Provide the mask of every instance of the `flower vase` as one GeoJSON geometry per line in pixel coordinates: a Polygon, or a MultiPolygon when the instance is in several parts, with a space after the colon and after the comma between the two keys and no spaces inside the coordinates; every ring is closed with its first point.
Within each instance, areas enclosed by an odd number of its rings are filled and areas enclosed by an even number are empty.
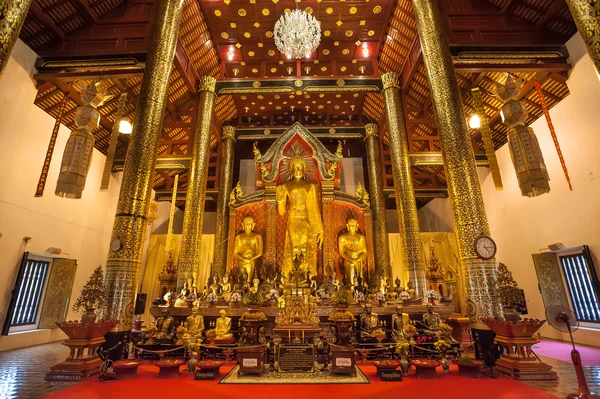
{"type": "Polygon", "coordinates": [[[195,374],[197,363],[197,352],[192,352],[190,358],[188,362],[188,366],[187,368],[189,373],[191,374],[195,374]]]}
{"type": "Polygon", "coordinates": [[[96,322],[97,316],[94,308],[86,308],[85,314],[84,312],[81,319],[82,324],[87,325],[92,324],[96,322]]]}
{"type": "Polygon", "coordinates": [[[403,376],[408,376],[408,372],[409,370],[410,364],[407,359],[407,357],[404,353],[402,356],[401,354],[400,366],[402,373],[403,376]]]}
{"type": "Polygon", "coordinates": [[[444,354],[441,359],[441,364],[443,371],[444,374],[448,374],[449,372],[449,365],[448,360],[446,355],[444,354]]]}

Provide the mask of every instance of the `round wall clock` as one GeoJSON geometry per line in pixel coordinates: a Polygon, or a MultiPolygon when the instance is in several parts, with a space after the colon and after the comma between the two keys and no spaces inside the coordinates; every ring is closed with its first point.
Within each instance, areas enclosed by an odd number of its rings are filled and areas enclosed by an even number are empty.
{"type": "Polygon", "coordinates": [[[477,257],[484,260],[488,260],[494,257],[497,249],[496,244],[492,238],[485,235],[483,235],[476,238],[474,247],[477,257]]]}

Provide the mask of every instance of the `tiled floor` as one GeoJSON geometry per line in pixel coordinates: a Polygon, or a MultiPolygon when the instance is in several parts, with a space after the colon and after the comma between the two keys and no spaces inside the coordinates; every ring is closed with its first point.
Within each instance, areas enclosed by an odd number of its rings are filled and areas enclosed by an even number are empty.
{"type": "MultiPolygon", "coordinates": [[[[73,383],[52,383],[44,381],[44,377],[50,367],[64,360],[68,354],[68,349],[59,343],[54,343],[4,352],[0,352],[0,399],[41,399],[46,395],[59,390],[73,383]]],[[[542,358],[542,360],[553,366],[560,376],[559,381],[543,381],[527,382],[527,384],[547,392],[561,398],[565,398],[567,394],[577,392],[577,382],[573,366],[568,363],[548,358],[542,358]]],[[[600,367],[585,367],[588,385],[593,392],[600,394],[600,367]]]]}

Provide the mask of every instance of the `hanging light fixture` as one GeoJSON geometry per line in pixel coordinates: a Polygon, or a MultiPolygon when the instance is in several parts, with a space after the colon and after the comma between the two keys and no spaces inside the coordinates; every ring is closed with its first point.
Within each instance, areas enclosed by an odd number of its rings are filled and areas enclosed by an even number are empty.
{"type": "Polygon", "coordinates": [[[479,116],[476,114],[474,114],[470,117],[469,122],[469,127],[472,129],[479,129],[481,126],[481,122],[479,116]]]}
{"type": "Polygon", "coordinates": [[[131,121],[128,117],[124,116],[126,117],[122,117],[119,123],[119,133],[126,134],[131,134],[133,129],[131,121]]]}
{"type": "Polygon", "coordinates": [[[297,9],[286,13],[279,18],[274,27],[274,35],[275,43],[279,51],[287,56],[287,58],[292,58],[300,59],[306,57],[310,57],[310,54],[316,50],[320,43],[321,35],[321,31],[319,23],[313,16],[302,10],[297,9]]]}

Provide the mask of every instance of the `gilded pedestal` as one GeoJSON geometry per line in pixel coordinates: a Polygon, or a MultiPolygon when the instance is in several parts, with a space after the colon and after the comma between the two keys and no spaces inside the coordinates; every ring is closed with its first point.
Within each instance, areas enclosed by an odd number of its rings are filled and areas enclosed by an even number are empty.
{"type": "Polygon", "coordinates": [[[368,172],[371,195],[371,202],[370,202],[373,221],[374,243],[374,250],[376,269],[381,270],[385,277],[391,278],[389,244],[388,237],[385,201],[383,189],[383,176],[378,133],[376,124],[366,124],[365,129],[366,136],[365,140],[367,156],[368,172]]]}
{"type": "Polygon", "coordinates": [[[225,275],[226,267],[227,245],[229,229],[228,230],[229,214],[229,194],[232,188],[233,174],[233,160],[235,145],[235,128],[232,126],[224,126],[222,132],[222,138],[221,161],[219,173],[218,192],[216,215],[215,241],[213,267],[216,272],[221,276],[225,275]]]}
{"type": "Polygon", "coordinates": [[[414,192],[409,154],[407,135],[400,96],[398,77],[397,73],[389,72],[382,75],[383,89],[388,127],[388,136],[391,153],[394,184],[403,257],[403,263],[408,270],[409,279],[415,285],[415,297],[424,299],[426,294],[426,278],[423,251],[421,242],[416,202],[414,192]]]}
{"type": "Polygon", "coordinates": [[[11,52],[17,40],[32,2],[32,0],[4,0],[0,5],[0,78],[1,78],[10,57],[11,52]]]}
{"type": "Polygon", "coordinates": [[[215,100],[215,89],[216,79],[209,76],[202,76],[200,80],[200,91],[198,101],[197,110],[192,141],[192,157],[188,181],[179,260],[178,283],[178,289],[181,289],[189,277],[194,277],[198,275],[196,268],[198,268],[203,226],[206,184],[210,154],[210,143],[212,128],[213,109],[215,100]]]}
{"type": "Polygon", "coordinates": [[[138,105],[125,163],[123,177],[106,268],[106,305],[104,318],[118,319],[118,323],[113,331],[107,335],[107,346],[113,345],[124,337],[131,328],[138,275],[142,254],[146,223],[157,151],[162,129],[169,84],[169,78],[173,62],[183,7],[183,0],[164,0],[159,3],[156,22],[152,33],[144,75],[138,101],[138,105]]]}
{"type": "Polygon", "coordinates": [[[597,71],[600,75],[600,2],[593,0],[566,0],[575,22],[579,31],[582,36],[588,50],[589,54],[595,65],[597,71]]]}
{"type": "Polygon", "coordinates": [[[496,276],[496,259],[484,261],[477,258],[474,249],[475,239],[482,234],[489,235],[489,227],[485,211],[471,140],[467,126],[455,73],[452,62],[438,0],[413,0],[424,60],[431,87],[432,103],[434,107],[442,151],[450,199],[454,217],[454,225],[459,243],[460,258],[464,281],[463,294],[467,301],[467,313],[474,327],[480,329],[488,329],[479,319],[501,313],[500,302],[493,292],[496,276]]]}

